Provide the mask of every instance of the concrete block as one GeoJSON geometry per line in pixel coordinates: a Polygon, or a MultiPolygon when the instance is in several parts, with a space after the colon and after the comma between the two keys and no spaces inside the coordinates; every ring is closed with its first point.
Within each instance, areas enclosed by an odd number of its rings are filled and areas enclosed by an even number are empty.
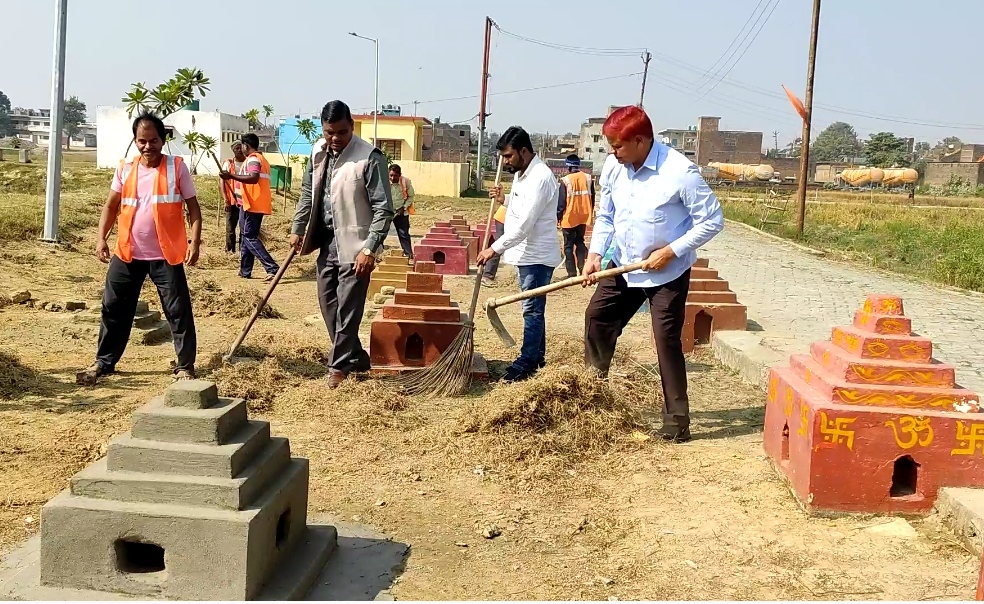
{"type": "Polygon", "coordinates": [[[461,322],[461,312],[456,302],[449,307],[439,306],[405,306],[388,303],[382,307],[382,317],[386,319],[432,322],[461,322]]]}
{"type": "Polygon", "coordinates": [[[439,293],[430,293],[410,292],[397,290],[394,299],[395,304],[399,305],[416,306],[442,306],[446,307],[451,305],[451,297],[450,293],[446,291],[439,293]]]}
{"type": "Polygon", "coordinates": [[[239,475],[233,478],[190,475],[162,474],[144,472],[110,471],[106,457],[73,476],[70,488],[72,494],[81,497],[139,503],[187,505],[238,510],[244,509],[253,502],[262,491],[290,462],[290,451],[287,439],[273,438],[251,464],[239,475]]]}
{"type": "Polygon", "coordinates": [[[414,265],[414,272],[418,273],[422,273],[426,274],[435,273],[436,267],[435,262],[431,261],[427,261],[417,260],[414,265]]]}
{"type": "Polygon", "coordinates": [[[181,443],[223,444],[228,441],[247,422],[247,408],[246,401],[242,399],[219,398],[219,403],[207,409],[193,410],[176,407],[165,407],[163,397],[158,397],[133,412],[131,433],[135,439],[181,443]]]}
{"type": "MultiPolygon", "coordinates": [[[[135,315],[133,326],[141,329],[151,329],[157,326],[162,320],[162,314],[158,311],[149,311],[139,312],[135,315]]],[[[101,321],[101,312],[96,314],[97,318],[97,323],[101,321]]]]}
{"type": "Polygon", "coordinates": [[[144,440],[128,435],[119,436],[109,443],[107,456],[109,471],[122,471],[232,478],[244,471],[253,455],[264,448],[270,440],[270,427],[268,422],[248,421],[246,426],[226,443],[220,444],[179,443],[144,440]]]}
{"type": "Polygon", "coordinates": [[[168,323],[164,321],[160,321],[154,326],[148,329],[134,328],[131,332],[131,340],[143,345],[155,345],[166,341],[170,339],[172,334],[168,323]]]}
{"type": "Polygon", "coordinates": [[[165,407],[178,407],[192,409],[204,409],[217,405],[219,401],[217,387],[215,383],[202,380],[183,380],[170,385],[165,391],[164,402],[165,407]]]}
{"type": "Polygon", "coordinates": [[[410,292],[433,293],[439,293],[443,291],[443,275],[438,274],[412,273],[408,273],[406,281],[406,291],[410,292]]]}
{"type": "Polygon", "coordinates": [[[934,508],[938,514],[940,523],[950,528],[963,545],[976,556],[981,556],[984,551],[984,489],[974,488],[958,488],[946,487],[940,489],[934,508]]]}
{"type": "Polygon", "coordinates": [[[77,497],[65,491],[43,506],[41,513],[40,583],[45,586],[90,589],[126,593],[148,598],[203,600],[244,600],[257,598],[277,567],[306,537],[308,461],[294,458],[255,506],[236,511],[177,505],[135,503],[77,497]]]}

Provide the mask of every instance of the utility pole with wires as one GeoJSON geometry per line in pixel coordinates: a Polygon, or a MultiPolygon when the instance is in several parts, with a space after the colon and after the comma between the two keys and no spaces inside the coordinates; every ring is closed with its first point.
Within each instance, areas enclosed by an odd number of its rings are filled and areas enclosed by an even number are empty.
{"type": "Polygon", "coordinates": [[[811,39],[808,63],[808,70],[805,100],[806,119],[804,119],[801,147],[801,154],[799,170],[797,195],[798,209],[796,229],[799,235],[803,235],[804,229],[806,206],[806,191],[809,168],[809,150],[811,131],[814,79],[821,0],[814,0],[813,7],[811,39]]]}
{"type": "Polygon", "coordinates": [[[644,63],[644,68],[642,80],[639,107],[643,109],[644,103],[644,98],[647,78],[648,72],[648,68],[651,58],[651,54],[647,49],[642,56],[642,59],[644,63]]]}
{"type": "Polygon", "coordinates": [[[415,118],[417,115],[417,109],[419,102],[420,101],[414,100],[413,103],[414,106],[413,115],[415,118]]]}
{"type": "Polygon", "coordinates": [[[779,132],[774,130],[773,134],[774,140],[774,146],[775,156],[778,157],[778,136],[779,132]]]}
{"type": "Polygon", "coordinates": [[[481,89],[479,119],[479,137],[477,153],[476,186],[475,186],[476,192],[481,193],[483,189],[482,167],[482,153],[485,140],[486,118],[487,117],[486,108],[489,75],[488,71],[490,54],[491,36],[492,27],[494,23],[491,18],[487,16],[485,24],[485,37],[481,89]]]}

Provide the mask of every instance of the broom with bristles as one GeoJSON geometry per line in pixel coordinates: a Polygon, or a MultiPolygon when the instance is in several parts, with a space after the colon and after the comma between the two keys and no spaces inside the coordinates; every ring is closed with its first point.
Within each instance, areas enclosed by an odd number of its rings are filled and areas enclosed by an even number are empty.
{"type": "MultiPolygon", "coordinates": [[[[422,394],[433,396],[454,396],[464,394],[470,388],[473,366],[475,316],[482,280],[483,272],[480,266],[476,275],[470,307],[462,329],[447,349],[433,365],[392,379],[396,387],[405,393],[413,395],[422,394]]],[[[493,227],[493,219],[495,212],[495,200],[491,199],[486,224],[479,251],[483,251],[487,247],[493,227]]],[[[499,187],[504,161],[500,155],[495,178],[495,186],[499,187]]]]}

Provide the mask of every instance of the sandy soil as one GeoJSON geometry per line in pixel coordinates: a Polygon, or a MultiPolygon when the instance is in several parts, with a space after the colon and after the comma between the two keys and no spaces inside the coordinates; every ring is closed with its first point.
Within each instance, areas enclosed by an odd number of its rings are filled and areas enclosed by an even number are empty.
{"type": "MultiPolygon", "coordinates": [[[[289,437],[294,454],[311,459],[311,509],[366,523],[411,546],[404,571],[392,589],[398,599],[971,599],[978,564],[930,519],[912,520],[916,535],[873,529],[891,519],[874,517],[811,519],[803,515],[767,463],[760,448],[764,393],[742,383],[702,350],[689,358],[695,441],[680,446],[636,439],[630,432],[573,447],[562,436],[505,431],[468,432],[465,427],[492,398],[512,395],[502,386],[454,400],[393,398],[368,382],[328,391],[323,382],[327,333],[317,314],[310,259],[303,258],[276,291],[271,303],[284,318],[260,320],[247,340],[247,353],[264,358],[258,366],[212,371],[216,355],[226,351],[243,320],[198,308],[200,373],[219,382],[222,394],[249,394],[254,415],[272,421],[274,433],[289,437]],[[496,539],[485,539],[480,532],[492,523],[503,531],[496,539]]],[[[64,488],[71,475],[103,454],[109,438],[128,429],[130,411],[167,387],[172,345],[130,345],[116,375],[90,390],[74,386],[74,372],[92,362],[97,328],[75,322],[72,314],[12,305],[0,310],[0,346],[19,358],[17,389],[0,399],[0,548],[9,549],[37,530],[40,505],[64,488]]],[[[91,237],[74,249],[47,248],[35,243],[5,243],[0,251],[0,293],[26,288],[43,301],[83,300],[96,309],[105,269],[89,252],[91,237]]],[[[580,364],[583,311],[589,292],[567,290],[548,299],[548,355],[551,365],[580,364]]],[[[233,260],[210,248],[192,278],[199,286],[206,277],[233,295],[226,312],[248,298],[236,286],[262,290],[261,283],[237,280],[233,260]]],[[[626,360],[618,370],[642,376],[654,359],[643,314],[631,324],[619,345],[626,360]]],[[[480,313],[475,345],[499,371],[515,352],[503,348],[480,313]]],[[[653,379],[639,381],[638,397],[629,402],[640,411],[658,401],[653,379]]],[[[466,301],[471,280],[458,276],[445,281],[457,301],[466,301]]],[[[415,232],[449,209],[436,204],[427,206],[415,219],[415,232]]],[[[513,292],[513,271],[504,265],[498,285],[482,296],[513,292]]],[[[500,310],[513,335],[521,335],[519,307],[500,310]]],[[[214,216],[205,223],[216,244],[214,216]]],[[[469,202],[469,216],[479,217],[478,203],[469,202]]],[[[149,284],[144,297],[159,308],[149,284]]]]}

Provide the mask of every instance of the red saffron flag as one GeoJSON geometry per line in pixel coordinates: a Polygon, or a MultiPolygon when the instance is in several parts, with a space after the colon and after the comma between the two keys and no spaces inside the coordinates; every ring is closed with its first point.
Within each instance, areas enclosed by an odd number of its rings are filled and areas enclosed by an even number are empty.
{"type": "Polygon", "coordinates": [[[803,104],[795,94],[791,92],[788,88],[783,85],[782,87],[791,103],[797,112],[805,122],[808,118],[807,112],[803,104]]]}

